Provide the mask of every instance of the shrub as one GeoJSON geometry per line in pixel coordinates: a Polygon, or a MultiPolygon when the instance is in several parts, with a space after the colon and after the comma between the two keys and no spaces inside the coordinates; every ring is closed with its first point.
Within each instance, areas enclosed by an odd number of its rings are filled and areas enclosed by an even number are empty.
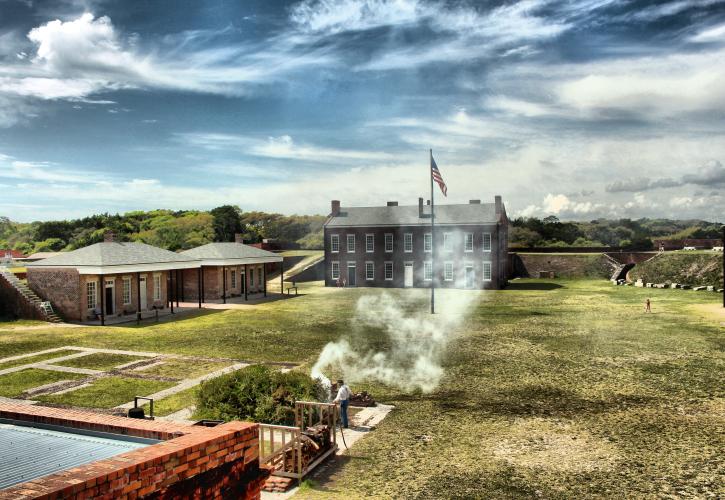
{"type": "Polygon", "coordinates": [[[261,365],[253,365],[219,377],[203,382],[197,396],[197,414],[203,418],[222,420],[249,420],[264,423],[284,425],[294,425],[294,402],[298,400],[317,401],[324,394],[321,384],[304,373],[291,371],[286,373],[261,365]]]}

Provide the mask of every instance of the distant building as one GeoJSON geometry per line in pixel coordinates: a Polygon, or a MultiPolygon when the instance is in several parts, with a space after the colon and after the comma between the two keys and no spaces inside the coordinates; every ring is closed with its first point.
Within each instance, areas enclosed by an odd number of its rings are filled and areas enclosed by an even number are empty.
{"type": "Polygon", "coordinates": [[[435,206],[435,242],[432,238],[430,206],[419,197],[418,205],[399,206],[397,202],[388,202],[386,207],[342,207],[339,201],[332,201],[331,212],[324,225],[325,279],[326,286],[338,286],[344,282],[345,286],[402,287],[429,288],[434,281],[436,287],[484,289],[505,287],[507,280],[508,219],[500,196],[495,196],[495,203],[482,203],[478,200],[471,200],[468,204],[440,205],[435,206]],[[431,257],[434,244],[436,268],[434,273],[431,257]]]}
{"type": "Polygon", "coordinates": [[[712,249],[715,247],[723,245],[722,240],[718,239],[704,239],[689,238],[685,239],[654,239],[654,247],[662,251],[666,251],[681,250],[686,248],[699,250],[704,249],[712,249]]]}

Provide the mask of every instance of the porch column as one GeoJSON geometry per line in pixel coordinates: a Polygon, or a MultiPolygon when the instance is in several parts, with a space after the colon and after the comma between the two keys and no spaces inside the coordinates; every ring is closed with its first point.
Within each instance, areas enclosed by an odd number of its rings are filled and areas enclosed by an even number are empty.
{"type": "Polygon", "coordinates": [[[200,266],[197,271],[198,283],[197,292],[198,290],[198,307],[201,308],[202,306],[202,288],[203,290],[202,283],[202,267],[200,266]]]}
{"type": "Polygon", "coordinates": [[[100,285],[101,307],[101,326],[105,326],[105,287],[104,289],[105,284],[105,280],[102,274],[99,279],[100,285]]]}
{"type": "Polygon", "coordinates": [[[222,265],[223,283],[223,288],[222,292],[223,303],[226,304],[226,267],[222,265]]]}
{"type": "Polygon", "coordinates": [[[179,292],[179,269],[175,270],[176,276],[175,275],[176,281],[176,287],[175,291],[176,303],[177,308],[179,308],[179,297],[180,293],[179,292]]]}
{"type": "Polygon", "coordinates": [[[282,260],[280,263],[280,294],[284,294],[284,264],[282,260]]]}
{"type": "Polygon", "coordinates": [[[201,278],[201,294],[202,302],[206,301],[205,300],[205,290],[204,275],[203,266],[200,266],[201,278]]]}
{"type": "Polygon", "coordinates": [[[245,295],[245,301],[249,300],[248,299],[248,285],[249,287],[248,278],[248,265],[246,264],[244,265],[245,271],[245,279],[244,277],[245,283],[244,291],[245,295]]]}
{"type": "Polygon", "coordinates": [[[140,283],[140,272],[136,272],[137,290],[137,323],[140,323],[141,317],[141,301],[140,292],[141,288],[140,283]]]}
{"type": "Polygon", "coordinates": [[[181,277],[180,281],[181,297],[181,301],[185,303],[185,298],[184,279],[184,271],[183,269],[179,271],[181,277]]]}
{"type": "Polygon", "coordinates": [[[264,297],[267,297],[267,289],[266,270],[266,265],[264,262],[262,267],[263,277],[263,289],[264,297]]]}
{"type": "Polygon", "coordinates": [[[168,271],[169,275],[169,292],[168,290],[169,297],[168,297],[170,301],[171,313],[174,314],[174,298],[173,294],[174,290],[174,279],[173,272],[174,271],[170,270],[168,271]]]}

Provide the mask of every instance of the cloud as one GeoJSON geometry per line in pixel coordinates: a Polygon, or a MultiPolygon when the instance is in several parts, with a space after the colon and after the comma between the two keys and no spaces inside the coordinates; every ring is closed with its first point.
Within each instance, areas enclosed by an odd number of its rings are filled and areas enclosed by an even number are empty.
{"type": "Polygon", "coordinates": [[[606,186],[606,191],[611,193],[624,192],[639,192],[662,188],[680,187],[689,184],[706,186],[711,187],[725,184],[725,167],[719,160],[710,160],[694,173],[684,175],[678,180],[671,178],[666,178],[652,179],[645,177],[627,178],[616,181],[606,186]]]}
{"type": "Polygon", "coordinates": [[[722,43],[725,39],[725,24],[720,24],[701,31],[694,35],[689,38],[689,41],[696,43],[722,43]]]}

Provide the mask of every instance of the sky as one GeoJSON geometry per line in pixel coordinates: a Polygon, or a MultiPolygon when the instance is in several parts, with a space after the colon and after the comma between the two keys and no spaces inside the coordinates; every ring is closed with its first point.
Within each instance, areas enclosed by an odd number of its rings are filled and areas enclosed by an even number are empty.
{"type": "Polygon", "coordinates": [[[333,198],[348,206],[382,205],[387,201],[416,205],[418,196],[430,198],[429,148],[448,186],[448,198],[436,193],[436,203],[460,203],[502,195],[510,216],[555,216],[568,220],[655,217],[725,221],[725,0],[528,0],[514,1],[358,0],[207,0],[203,1],[161,0],[0,0],[0,214],[22,222],[151,209],[208,209],[224,204],[288,214],[327,214],[333,198]]]}

